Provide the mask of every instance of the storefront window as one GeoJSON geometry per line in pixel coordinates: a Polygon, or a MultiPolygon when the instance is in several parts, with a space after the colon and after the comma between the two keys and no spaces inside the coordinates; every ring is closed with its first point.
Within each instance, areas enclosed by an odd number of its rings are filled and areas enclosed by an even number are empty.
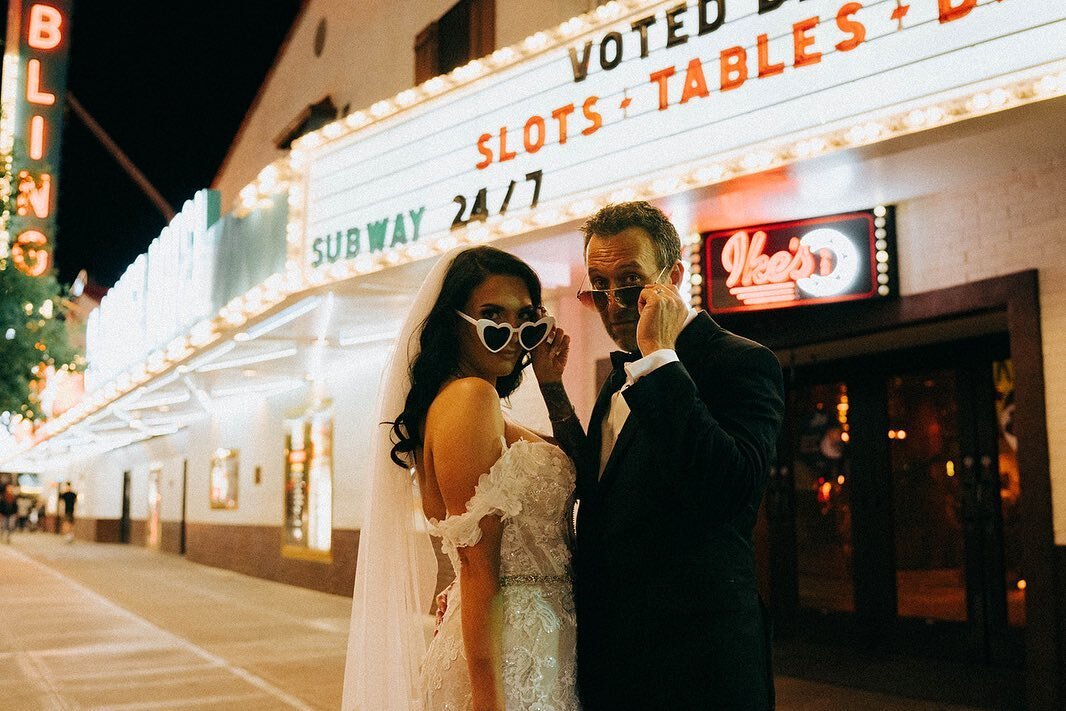
{"type": "Polygon", "coordinates": [[[148,514],[146,540],[147,548],[159,549],[161,538],[161,482],[163,469],[161,464],[152,464],[149,470],[148,483],[148,514]]]}
{"type": "Polygon", "coordinates": [[[802,608],[850,612],[854,610],[852,523],[850,495],[851,464],[848,449],[850,434],[848,389],[845,383],[830,383],[797,389],[792,403],[798,425],[794,443],[794,469],[799,596],[802,608]]]}
{"type": "Polygon", "coordinates": [[[328,556],[331,549],[332,537],[332,449],[333,426],[332,411],[326,404],[310,408],[307,414],[286,421],[285,507],[284,552],[291,555],[306,553],[328,556]]]}
{"type": "Polygon", "coordinates": [[[211,508],[220,509],[236,509],[238,504],[238,451],[229,449],[221,448],[216,450],[211,460],[210,483],[210,500],[211,508]]]}

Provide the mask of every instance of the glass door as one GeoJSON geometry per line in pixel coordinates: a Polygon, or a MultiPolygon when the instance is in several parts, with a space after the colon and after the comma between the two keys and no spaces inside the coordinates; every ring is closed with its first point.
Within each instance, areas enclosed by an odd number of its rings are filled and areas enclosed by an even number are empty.
{"type": "Polygon", "coordinates": [[[1006,344],[994,338],[878,355],[791,371],[785,425],[767,499],[773,607],[782,630],[795,629],[808,638],[827,639],[851,631],[851,637],[904,652],[1011,666],[1021,663],[1025,584],[1021,561],[1018,507],[1021,495],[1012,426],[1013,376],[1006,344]]]}
{"type": "Polygon", "coordinates": [[[848,446],[850,435],[848,386],[844,381],[801,386],[793,392],[790,401],[796,420],[792,438],[792,486],[794,491],[797,591],[799,607],[820,611],[854,612],[854,558],[850,485],[852,472],[848,446]]]}

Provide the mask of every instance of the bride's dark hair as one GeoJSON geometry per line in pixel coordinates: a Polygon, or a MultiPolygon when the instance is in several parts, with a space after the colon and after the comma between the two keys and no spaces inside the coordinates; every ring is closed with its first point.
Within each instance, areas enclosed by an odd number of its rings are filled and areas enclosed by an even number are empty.
{"type": "MultiPolygon", "coordinates": [[[[517,277],[524,282],[535,307],[541,306],[541,285],[538,277],[531,267],[515,256],[493,247],[481,246],[463,251],[455,257],[445,276],[436,302],[420,328],[418,355],[411,364],[411,388],[407,395],[403,410],[392,424],[394,444],[390,457],[399,466],[406,468],[414,465],[414,452],[422,446],[422,428],[429,408],[445,381],[457,375],[460,355],[459,330],[462,324],[456,311],[465,309],[471,293],[488,277],[496,275],[517,277]]],[[[524,353],[511,373],[496,379],[496,389],[501,398],[514,392],[521,381],[522,370],[530,363],[530,354],[524,353]]]]}

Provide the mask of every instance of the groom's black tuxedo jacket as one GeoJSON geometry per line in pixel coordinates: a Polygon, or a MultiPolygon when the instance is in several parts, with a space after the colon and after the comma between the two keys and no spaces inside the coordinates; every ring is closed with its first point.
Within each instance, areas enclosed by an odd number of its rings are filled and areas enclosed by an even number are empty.
{"type": "Polygon", "coordinates": [[[783,391],[780,364],[768,349],[724,330],[702,312],[680,334],[675,347],[680,361],[658,368],[621,393],[631,410],[602,473],[598,478],[602,422],[610,407],[610,396],[624,384],[624,373],[616,371],[603,386],[590,421],[587,450],[578,459],[578,514],[574,560],[578,629],[579,690],[585,710],[707,709],[765,711],[774,705],[769,624],[756,590],[752,533],[767,481],[783,413],[783,391]]]}

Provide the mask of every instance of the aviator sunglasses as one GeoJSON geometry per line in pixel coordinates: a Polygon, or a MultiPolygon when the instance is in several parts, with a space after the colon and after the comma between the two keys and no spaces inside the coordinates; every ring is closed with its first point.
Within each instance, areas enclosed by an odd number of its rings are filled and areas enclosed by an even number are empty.
{"type": "MultiPolygon", "coordinates": [[[[581,289],[577,294],[577,298],[582,305],[600,312],[606,310],[612,298],[621,309],[631,309],[637,306],[640,294],[647,285],[640,284],[629,286],[619,287],[608,289],[581,289]]],[[[656,277],[652,280],[651,284],[658,283],[662,276],[670,266],[663,268],[656,277]]]]}
{"type": "Polygon", "coordinates": [[[484,346],[492,353],[496,353],[505,348],[517,331],[519,343],[524,350],[531,351],[541,344],[548,336],[555,324],[555,319],[551,316],[544,316],[534,322],[527,322],[516,328],[509,323],[497,323],[489,319],[475,319],[460,311],[456,310],[457,314],[476,327],[479,338],[484,346]]]}

